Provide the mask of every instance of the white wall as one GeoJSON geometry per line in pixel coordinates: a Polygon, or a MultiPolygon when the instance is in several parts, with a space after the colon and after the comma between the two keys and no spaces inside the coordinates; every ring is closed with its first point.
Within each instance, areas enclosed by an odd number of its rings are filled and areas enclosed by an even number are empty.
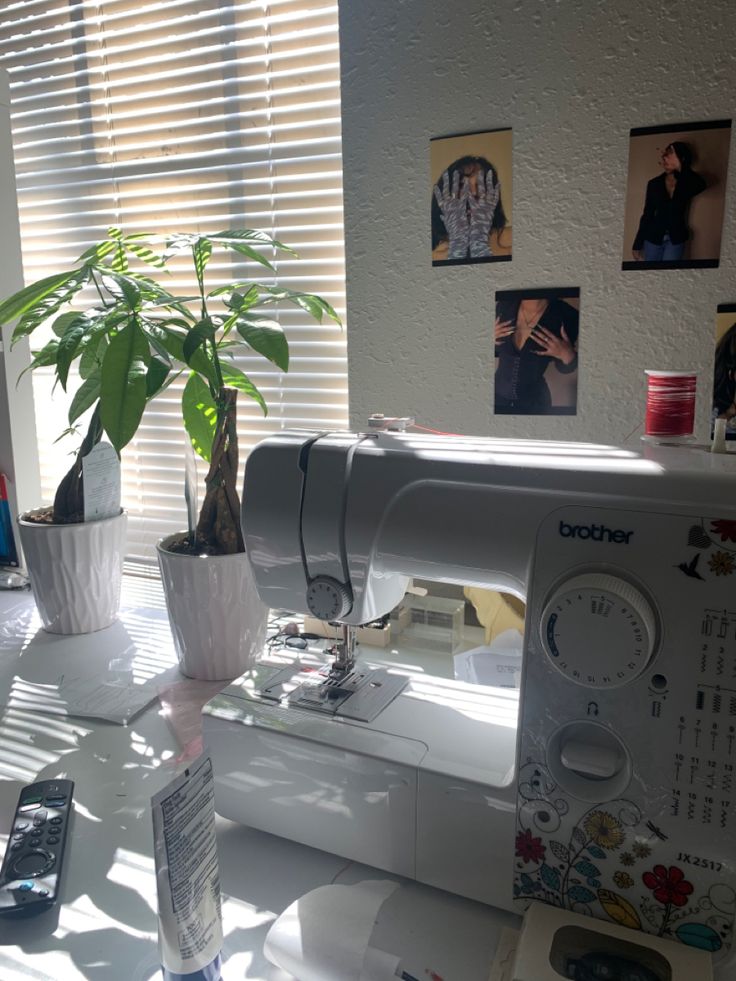
{"type": "Polygon", "coordinates": [[[728,188],[720,269],[622,273],[620,268],[630,127],[732,117],[736,87],[736,7],[731,0],[670,0],[665,4],[617,0],[340,0],[351,426],[363,427],[370,411],[412,415],[429,427],[474,434],[621,441],[643,422],[644,367],[696,368],[699,372],[697,435],[707,436],[716,304],[736,300],[733,188],[728,188]],[[429,137],[506,126],[514,130],[514,196],[513,261],[508,263],[432,269],[429,256],[429,137]],[[495,289],[579,285],[582,291],[578,414],[574,417],[508,417],[492,415],[492,308],[495,289]]]}
{"type": "MultiPolygon", "coordinates": [[[[36,446],[36,436],[31,377],[29,372],[18,382],[19,375],[30,360],[28,340],[20,341],[11,351],[10,346],[13,324],[8,324],[0,332],[0,470],[12,481],[9,491],[11,513],[14,517],[21,511],[37,506],[40,502],[40,482],[36,446]]],[[[7,71],[0,70],[0,224],[3,246],[0,268],[0,298],[5,298],[23,286],[23,278],[10,117],[10,97],[7,71]]],[[[16,529],[16,546],[20,546],[16,529]]]]}

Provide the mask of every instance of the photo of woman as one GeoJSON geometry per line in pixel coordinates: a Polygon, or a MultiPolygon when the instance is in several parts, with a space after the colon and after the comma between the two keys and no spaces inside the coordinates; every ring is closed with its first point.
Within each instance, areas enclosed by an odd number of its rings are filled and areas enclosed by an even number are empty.
{"type": "Polygon", "coordinates": [[[497,292],[494,335],[495,353],[494,409],[496,414],[554,415],[576,414],[579,322],[579,289],[567,288],[497,292]]]}
{"type": "Polygon", "coordinates": [[[654,127],[631,130],[628,184],[625,219],[625,241],[622,268],[626,270],[714,267],[719,263],[731,123],[727,120],[678,126],[654,127]]]}
{"type": "Polygon", "coordinates": [[[681,260],[684,254],[685,244],[690,236],[688,217],[690,202],[706,188],[705,180],[691,168],[692,150],[687,143],[676,141],[667,145],[661,155],[660,162],[664,172],[648,182],[643,213],[632,249],[633,258],[638,261],[656,262],[681,260]]]}
{"type": "Polygon", "coordinates": [[[712,423],[718,418],[726,420],[726,439],[736,441],[736,304],[722,304],[717,307],[716,330],[716,343],[714,363],[712,423]]]}
{"type": "Polygon", "coordinates": [[[433,265],[478,263],[511,259],[511,231],[509,210],[511,198],[511,130],[499,131],[433,139],[430,145],[430,161],[433,180],[431,200],[431,236],[433,265]]]}

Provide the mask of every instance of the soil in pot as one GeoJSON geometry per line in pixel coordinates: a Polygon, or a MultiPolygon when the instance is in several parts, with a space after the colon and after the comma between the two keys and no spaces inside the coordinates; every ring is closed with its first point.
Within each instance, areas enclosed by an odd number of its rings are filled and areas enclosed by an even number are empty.
{"type": "Polygon", "coordinates": [[[21,516],[22,520],[33,524],[48,525],[73,524],[81,523],[82,519],[77,516],[65,518],[63,516],[60,520],[54,521],[53,512],[53,506],[48,506],[36,509],[21,516]]]}
{"type": "Polygon", "coordinates": [[[229,554],[238,554],[231,552],[227,552],[223,549],[219,548],[211,543],[204,542],[194,537],[189,535],[168,543],[165,550],[172,553],[196,556],[219,556],[229,554]]]}

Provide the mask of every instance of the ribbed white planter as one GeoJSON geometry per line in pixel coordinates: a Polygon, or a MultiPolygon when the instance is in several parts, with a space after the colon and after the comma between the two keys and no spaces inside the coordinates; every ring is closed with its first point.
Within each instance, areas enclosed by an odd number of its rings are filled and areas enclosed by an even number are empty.
{"type": "Polygon", "coordinates": [[[62,525],[39,524],[25,520],[25,515],[19,519],[19,533],[35,601],[45,629],[56,634],[81,634],[93,632],[110,626],[118,615],[126,537],[127,515],[122,512],[116,516],[102,520],[62,525]]]}
{"type": "Polygon", "coordinates": [[[184,537],[184,532],[169,536],[158,543],[157,550],[171,628],[181,670],[188,677],[200,680],[232,680],[253,666],[265,643],[268,610],[259,598],[248,558],[245,553],[220,556],[194,556],[167,551],[167,544],[184,537]]]}

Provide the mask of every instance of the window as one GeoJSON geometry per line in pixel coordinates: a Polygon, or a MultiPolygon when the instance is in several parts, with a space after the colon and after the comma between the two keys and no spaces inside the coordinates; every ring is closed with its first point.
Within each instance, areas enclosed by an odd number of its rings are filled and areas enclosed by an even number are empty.
{"type": "MultiPolygon", "coordinates": [[[[279,284],[324,295],[344,318],[344,274],[337,4],[311,0],[147,0],[10,0],[0,9],[0,65],[10,73],[13,131],[25,277],[27,283],[65,267],[114,224],[128,231],[218,231],[230,227],[259,227],[298,250],[299,259],[275,257],[279,284]]],[[[266,420],[256,404],[239,399],[239,430],[242,456],[262,437],[281,428],[344,429],[347,425],[346,334],[329,321],[318,326],[294,307],[276,312],[290,340],[291,368],[287,376],[256,355],[237,361],[263,391],[270,410],[266,420]]],[[[129,511],[129,552],[131,557],[151,562],[155,540],[186,525],[183,486],[185,438],[180,416],[181,380],[150,405],[135,439],[123,452],[123,504],[129,511]]],[[[66,421],[58,391],[50,412],[51,377],[38,370],[34,382],[43,492],[49,501],[77,443],[67,438],[54,444],[66,421]]],[[[228,254],[210,262],[207,278],[211,287],[237,277],[264,279],[262,267],[228,254]]],[[[193,288],[173,264],[169,287],[185,293],[193,288]]]]}

